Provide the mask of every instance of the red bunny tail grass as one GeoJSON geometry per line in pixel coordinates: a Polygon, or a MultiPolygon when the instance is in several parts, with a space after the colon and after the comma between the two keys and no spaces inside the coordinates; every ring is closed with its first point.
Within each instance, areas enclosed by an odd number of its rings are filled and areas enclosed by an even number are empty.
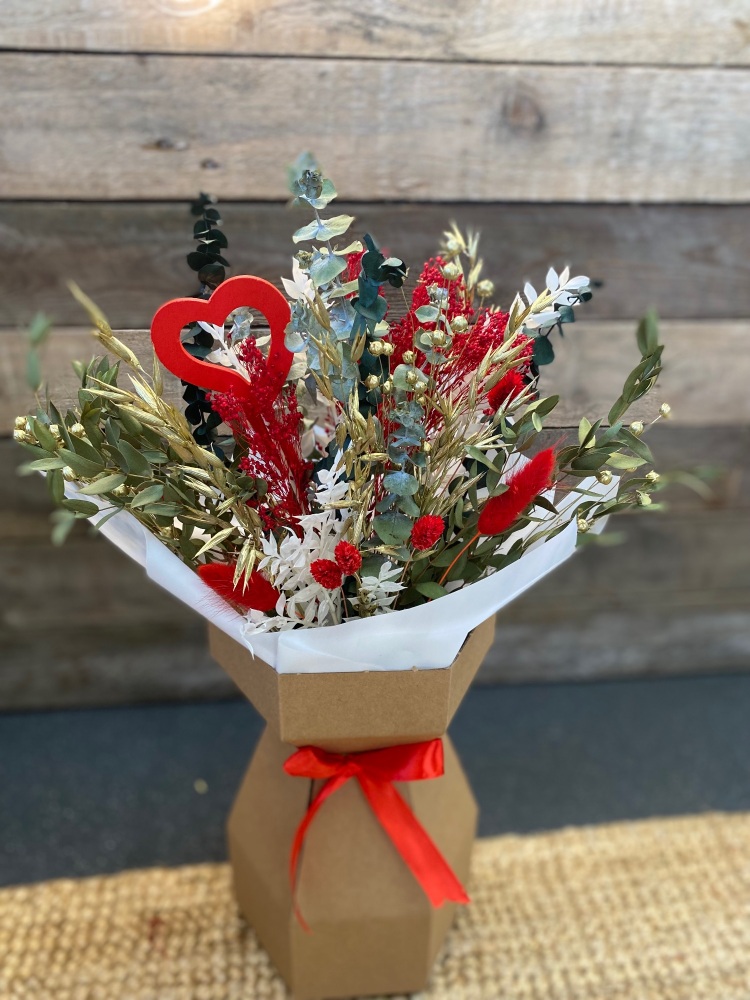
{"type": "Polygon", "coordinates": [[[265,612],[273,610],[279,598],[280,594],[259,571],[252,572],[245,586],[242,582],[234,584],[235,564],[212,563],[199,566],[197,570],[199,576],[211,589],[226,601],[245,609],[265,612]]]}
{"type": "Polygon", "coordinates": [[[524,377],[519,371],[513,369],[505,374],[500,380],[487,394],[487,412],[495,413],[500,407],[515,396],[522,392],[526,384],[524,377]]]}
{"type": "Polygon", "coordinates": [[[551,447],[538,454],[528,463],[510,476],[507,484],[508,489],[498,496],[489,498],[483,508],[479,517],[477,531],[479,535],[497,535],[506,531],[537,496],[550,486],[555,463],[555,452],[551,447]]]}
{"type": "Polygon", "coordinates": [[[465,544],[444,572],[438,583],[442,585],[461,556],[483,535],[491,536],[501,534],[507,530],[527,507],[550,485],[555,462],[555,450],[549,447],[537,455],[522,468],[510,476],[507,484],[508,488],[503,494],[488,499],[479,516],[476,534],[465,544]]]}

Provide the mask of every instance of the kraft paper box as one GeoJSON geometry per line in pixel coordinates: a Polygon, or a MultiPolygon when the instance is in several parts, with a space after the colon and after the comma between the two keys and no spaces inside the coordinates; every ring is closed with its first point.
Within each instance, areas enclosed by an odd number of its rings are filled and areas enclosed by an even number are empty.
{"type": "MultiPolygon", "coordinates": [[[[283,766],[296,747],[312,746],[336,754],[376,753],[407,744],[426,745],[443,735],[492,641],[495,613],[574,553],[578,528],[573,520],[547,541],[532,544],[518,560],[486,578],[418,607],[329,627],[261,634],[247,630],[245,618],[215,597],[198,576],[129,513],[121,510],[101,527],[102,533],[145,568],[149,577],[208,619],[212,652],[269,724],[229,818],[229,844],[239,906],[299,1000],[320,1000],[423,990],[456,908],[452,902],[435,907],[381,825],[357,781],[351,780],[328,796],[308,830],[297,867],[296,899],[311,931],[307,934],[295,915],[290,876],[290,849],[320,783],[287,774],[283,766]]],[[[399,791],[453,880],[466,881],[476,822],[476,805],[449,740],[444,740],[445,774],[399,785],[399,791]]],[[[593,478],[580,485],[591,494],[603,489],[593,478]]],[[[577,501],[563,497],[558,510],[577,501]]],[[[460,899],[464,892],[440,898],[460,899]]]]}
{"type": "Polygon", "coordinates": [[[356,781],[349,781],[329,798],[312,823],[304,843],[296,886],[296,901],[310,931],[304,930],[295,913],[289,870],[293,837],[321,783],[287,775],[283,766],[295,746],[313,745],[339,754],[444,737],[445,774],[439,778],[395,784],[397,789],[461,882],[467,880],[478,810],[446,729],[491,643],[494,633],[494,617],[481,624],[467,638],[455,661],[444,669],[339,673],[279,674],[217,629],[210,628],[211,652],[268,722],[227,822],[229,847],[238,905],[298,1000],[316,1000],[423,990],[456,910],[452,903],[434,909],[378,821],[356,781]]]}
{"type": "Polygon", "coordinates": [[[214,626],[208,626],[211,653],[266,721],[269,727],[283,742],[297,746],[311,745],[335,752],[353,752],[432,739],[443,735],[492,643],[495,625],[493,616],[471,632],[453,663],[442,669],[320,673],[280,674],[214,626]]]}
{"type": "MultiPolygon", "coordinates": [[[[428,984],[431,969],[455,913],[455,903],[433,908],[376,818],[356,781],[350,781],[327,800],[307,832],[298,873],[296,901],[310,931],[303,929],[295,914],[289,876],[289,857],[294,834],[309,805],[314,782],[285,774],[283,764],[294,749],[266,729],[249,767],[228,821],[228,840],[236,896],[242,911],[297,1000],[316,1000],[419,991],[428,984]]],[[[441,778],[395,784],[398,790],[461,881],[466,883],[477,820],[477,807],[450,740],[444,737],[445,773],[441,778]]]]}

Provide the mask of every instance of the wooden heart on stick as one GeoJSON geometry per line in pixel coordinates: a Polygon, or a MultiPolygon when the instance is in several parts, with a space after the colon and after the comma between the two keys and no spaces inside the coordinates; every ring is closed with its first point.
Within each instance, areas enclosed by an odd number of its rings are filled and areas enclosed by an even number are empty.
{"type": "Polygon", "coordinates": [[[266,359],[267,385],[275,399],[281,391],[291,368],[293,355],[284,345],[285,331],[290,319],[290,308],[284,294],[269,282],[258,277],[239,275],[226,280],[213,292],[209,299],[187,298],[174,299],[161,306],[154,316],[151,326],[151,338],[157,358],[168,370],[181,379],[203,389],[224,393],[231,392],[252,405],[254,395],[253,386],[236,370],[196,358],[188,353],[181,340],[181,331],[191,323],[200,321],[221,326],[229,314],[240,307],[249,307],[263,314],[269,323],[270,333],[270,348],[266,359]]]}

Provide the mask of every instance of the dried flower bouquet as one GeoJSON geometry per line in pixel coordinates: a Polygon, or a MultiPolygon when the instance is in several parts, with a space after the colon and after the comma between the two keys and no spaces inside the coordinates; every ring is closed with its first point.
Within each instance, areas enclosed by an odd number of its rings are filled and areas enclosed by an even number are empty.
{"type": "MultiPolygon", "coordinates": [[[[186,385],[184,413],[166,400],[159,362],[148,373],[91,301],[76,290],[109,357],[78,365],[78,406],[63,414],[49,401],[16,420],[15,438],[32,454],[27,470],[44,472],[58,510],[55,537],[62,540],[76,518],[91,518],[100,525],[127,511],[242,616],[244,635],[333,625],[435,602],[509,567],[574,524],[582,535],[608,515],[636,507],[656,509],[649,495],[661,486],[639,422],[623,422],[629,406],[652,388],[660,372],[662,350],[652,315],[641,323],[637,337],[641,358],[605,419],[580,422],[577,444],[553,447],[543,438],[544,422],[559,400],[539,393],[540,369],[555,358],[551,334],[573,319],[573,310],[592,296],[588,278],[549,270],[541,294],[528,283],[506,311],[493,303],[494,285],[483,277],[477,237],[452,226],[406,296],[407,267],[401,259],[384,254],[369,235],[361,242],[344,239],[354,220],[349,215],[321,216],[337,192],[310,157],[304,155],[291,170],[291,193],[313,218],[295,232],[292,277],[282,279],[289,303],[283,350],[292,355],[281,386],[271,355],[271,338],[245,302],[220,323],[196,322],[182,335],[186,352],[240,376],[249,391],[207,391],[205,386],[186,385]]],[[[199,246],[187,259],[199,275],[204,300],[224,284],[226,240],[210,198],[202,198],[194,231],[199,246]]]]}

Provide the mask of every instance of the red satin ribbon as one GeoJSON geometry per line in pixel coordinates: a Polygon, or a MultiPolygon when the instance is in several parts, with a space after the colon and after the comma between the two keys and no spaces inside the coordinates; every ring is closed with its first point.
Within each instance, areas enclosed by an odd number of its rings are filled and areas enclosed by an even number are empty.
{"type": "MultiPolygon", "coordinates": [[[[326,799],[353,777],[357,780],[375,815],[433,906],[437,907],[447,901],[469,903],[469,897],[443,856],[394,786],[392,782],[430,779],[442,776],[444,772],[443,747],[440,738],[429,741],[351,754],[330,753],[312,746],[300,748],[286,760],[284,768],[289,775],[326,781],[311,803],[296,832],[290,856],[290,881],[294,892],[301,849],[309,826],[326,799]]],[[[297,909],[297,917],[307,930],[305,923],[297,909]]]]}

